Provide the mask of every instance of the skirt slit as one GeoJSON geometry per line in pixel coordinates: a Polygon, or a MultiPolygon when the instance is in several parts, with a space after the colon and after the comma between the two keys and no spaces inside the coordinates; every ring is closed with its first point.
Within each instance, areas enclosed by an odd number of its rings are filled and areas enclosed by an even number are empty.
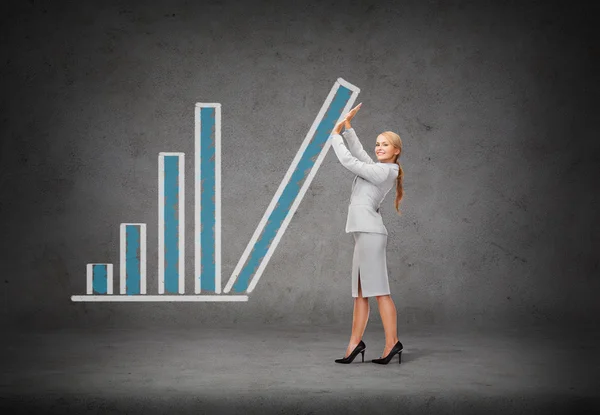
{"type": "Polygon", "coordinates": [[[362,289],[360,277],[360,266],[358,269],[358,296],[361,297],[362,297],[362,289]]]}

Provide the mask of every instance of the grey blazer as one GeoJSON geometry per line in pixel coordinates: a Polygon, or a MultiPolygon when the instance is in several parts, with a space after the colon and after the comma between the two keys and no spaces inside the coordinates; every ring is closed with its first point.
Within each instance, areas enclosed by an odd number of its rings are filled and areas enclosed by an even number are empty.
{"type": "Polygon", "coordinates": [[[368,232],[388,234],[387,230],[383,223],[379,210],[381,204],[387,194],[395,185],[399,167],[396,163],[388,163],[374,162],[364,149],[353,128],[342,132],[348,143],[349,150],[345,146],[341,134],[331,134],[332,146],[341,164],[356,175],[354,179],[345,229],[346,233],[353,232],[368,232]]]}

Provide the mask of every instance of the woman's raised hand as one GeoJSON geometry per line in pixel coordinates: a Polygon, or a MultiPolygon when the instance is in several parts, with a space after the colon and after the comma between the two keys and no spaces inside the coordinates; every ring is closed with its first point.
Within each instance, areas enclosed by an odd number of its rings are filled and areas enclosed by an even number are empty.
{"type": "Polygon", "coordinates": [[[362,103],[359,103],[359,104],[347,113],[346,118],[349,121],[353,120],[352,119],[356,114],[359,110],[362,105],[362,103]]]}
{"type": "Polygon", "coordinates": [[[351,128],[350,122],[356,114],[362,105],[362,103],[359,103],[359,104],[347,113],[344,119],[335,126],[332,132],[335,134],[340,134],[343,127],[347,129],[351,128]]]}
{"type": "Polygon", "coordinates": [[[350,122],[354,117],[362,105],[362,103],[359,103],[358,105],[348,112],[344,120],[344,124],[346,129],[352,128],[351,127],[350,122]]]}

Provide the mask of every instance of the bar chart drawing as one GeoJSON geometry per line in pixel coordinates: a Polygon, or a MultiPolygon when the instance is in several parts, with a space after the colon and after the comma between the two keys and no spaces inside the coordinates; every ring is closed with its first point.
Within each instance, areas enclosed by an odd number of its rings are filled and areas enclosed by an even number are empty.
{"type": "Polygon", "coordinates": [[[185,154],[181,152],[160,152],[158,156],[158,283],[156,294],[147,294],[147,223],[120,223],[120,275],[119,294],[113,294],[113,263],[87,263],[86,295],[71,295],[73,302],[145,302],[154,301],[177,302],[202,301],[248,301],[248,294],[253,291],[327,153],[331,145],[329,138],[334,127],[351,108],[360,91],[357,87],[338,77],[329,93],[227,283],[222,291],[221,259],[221,103],[197,103],[195,107],[194,206],[194,254],[193,293],[188,293],[192,288],[186,287],[185,268],[185,154]]]}

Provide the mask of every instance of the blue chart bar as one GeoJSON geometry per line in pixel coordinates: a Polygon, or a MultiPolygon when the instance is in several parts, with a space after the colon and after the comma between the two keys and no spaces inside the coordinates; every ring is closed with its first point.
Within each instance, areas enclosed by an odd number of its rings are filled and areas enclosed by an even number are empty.
{"type": "Polygon", "coordinates": [[[160,152],[159,157],[159,227],[158,231],[159,241],[159,283],[158,290],[159,294],[170,293],[184,294],[184,230],[185,226],[184,213],[184,153],[168,153],[160,152]]]}
{"type": "Polygon", "coordinates": [[[140,223],[121,223],[120,228],[120,294],[134,295],[137,294],[146,294],[146,224],[140,223]]]}
{"type": "Polygon", "coordinates": [[[97,263],[87,263],[87,295],[98,295],[113,294],[113,264],[97,263]]]}
{"type": "Polygon", "coordinates": [[[195,203],[195,231],[195,293],[197,294],[203,291],[221,292],[221,185],[221,105],[217,103],[197,103],[195,114],[195,203]]]}
{"type": "Polygon", "coordinates": [[[256,231],[226,286],[224,291],[228,292],[233,287],[233,292],[251,292],[258,281],[276,246],[284,232],[323,159],[330,145],[329,138],[332,130],[342,114],[348,111],[358,95],[359,89],[339,78],[331,91],[297,155],[281,184],[256,231]]]}

